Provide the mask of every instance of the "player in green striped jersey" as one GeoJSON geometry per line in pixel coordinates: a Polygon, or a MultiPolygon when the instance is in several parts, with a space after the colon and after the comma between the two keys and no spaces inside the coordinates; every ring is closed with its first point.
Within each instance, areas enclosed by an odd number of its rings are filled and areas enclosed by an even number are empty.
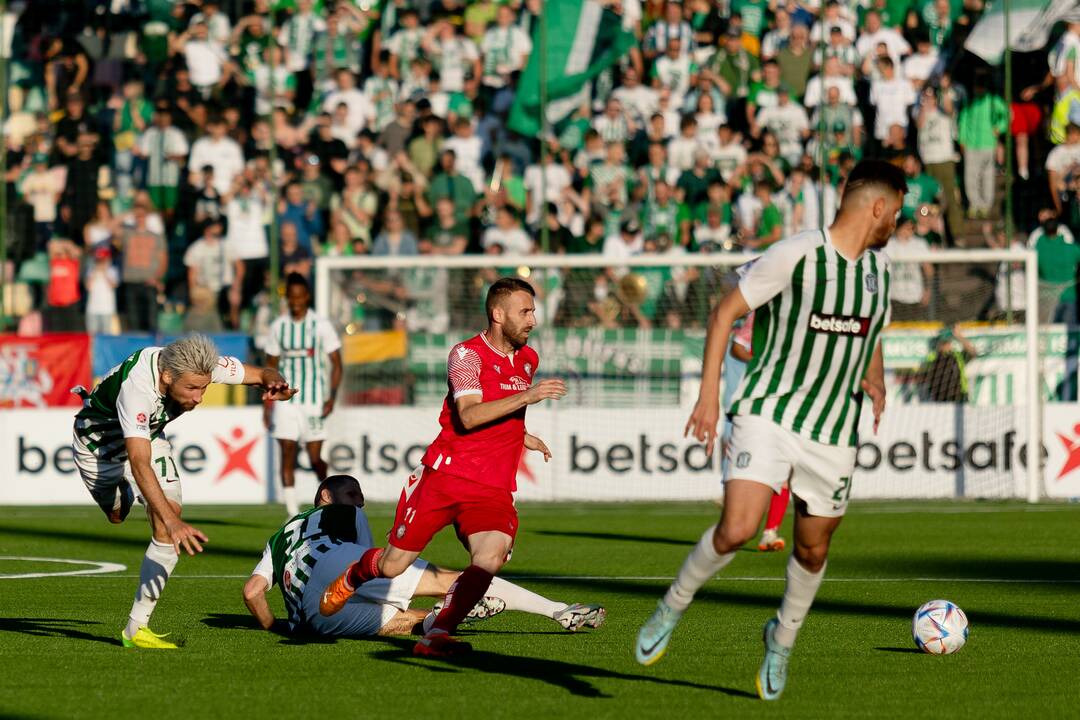
{"type": "Polygon", "coordinates": [[[109,372],[91,393],[79,386],[73,390],[85,400],[75,419],[72,445],[77,469],[92,496],[112,523],[123,523],[137,495],[145,505],[153,536],[141,565],[139,587],[121,639],[124,647],[175,648],[174,644],[150,631],[147,624],[168,578],[177,563],[181,547],[193,556],[208,539],[201,531],[181,520],[182,504],[181,483],[165,431],[166,424],[200,404],[209,383],[262,385],[265,400],[287,400],[295,393],[277,370],[248,365],[233,357],[220,357],[211,339],[200,335],[189,335],[162,348],[152,347],[139,350],[109,372]]]}
{"type": "Polygon", "coordinates": [[[327,477],[327,466],[321,457],[321,447],[326,438],[326,420],[333,410],[342,375],[341,343],[331,323],[310,310],[311,294],[306,278],[297,273],[291,273],[286,280],[286,301],[289,309],[270,324],[266,345],[267,363],[271,368],[280,369],[297,392],[289,401],[275,403],[267,402],[264,406],[264,421],[281,448],[281,476],[287,516],[292,517],[300,511],[295,492],[295,472],[300,443],[304,444],[313,470],[320,482],[327,477]]]}
{"type": "MultiPolygon", "coordinates": [[[[376,579],[362,585],[341,612],[329,617],[319,613],[319,601],[327,586],[374,544],[364,507],[364,496],[357,480],[349,475],[336,475],[321,482],[314,498],[315,507],[292,518],[268,540],[263,557],[244,586],[244,602],[261,627],[271,630],[275,619],[265,596],[273,585],[280,586],[288,617],[289,631],[334,636],[358,636],[412,634],[421,625],[431,625],[437,612],[409,608],[414,597],[444,597],[460,574],[417,560],[398,577],[376,579]]],[[[584,627],[598,628],[604,621],[606,612],[600,605],[566,604],[549,599],[496,577],[487,593],[468,615],[469,619],[483,619],[508,609],[546,616],[572,633],[584,627]]]]}
{"type": "Polygon", "coordinates": [[[864,393],[870,397],[875,431],[886,401],[880,335],[889,318],[889,266],[882,249],[893,234],[907,184],[900,168],[881,161],[863,161],[847,177],[837,218],[828,229],[800,233],[776,243],[755,260],[733,291],[723,298],[711,315],[707,334],[700,394],[685,431],[713,450],[720,413],[718,387],[723,357],[734,322],[754,309],[752,357],[731,409],[733,429],[724,480],[725,502],[719,523],[709,528],[685,561],[674,583],[639,633],[636,656],[646,666],[662,658],[674,627],[702,584],[731,562],[737,550],[754,536],[772,496],[788,482],[796,501],[793,552],[788,562],[784,595],[777,617],[765,623],[765,658],[756,679],[759,696],[770,701],[778,698],[786,684],[788,656],[823,577],[830,540],[844,514],[850,494],[864,393]]]}

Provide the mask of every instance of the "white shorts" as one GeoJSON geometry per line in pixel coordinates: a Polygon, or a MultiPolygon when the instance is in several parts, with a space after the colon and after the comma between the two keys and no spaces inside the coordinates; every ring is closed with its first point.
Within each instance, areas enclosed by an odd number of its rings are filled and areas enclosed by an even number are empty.
{"type": "MultiPolygon", "coordinates": [[[[100,459],[87,449],[81,438],[76,435],[73,442],[75,464],[85,485],[96,502],[107,515],[130,506],[136,498],[143,503],[128,460],[111,462],[100,459]]],[[[166,498],[182,506],[182,495],[180,479],[176,464],[173,460],[171,442],[163,435],[151,440],[151,467],[166,498]]]]}
{"type": "Polygon", "coordinates": [[[727,467],[724,480],[749,480],[762,483],[779,493],[789,480],[792,493],[806,504],[809,515],[825,517],[841,517],[845,513],[851,490],[851,481],[856,462],[856,448],[828,445],[810,440],[780,426],[771,420],[757,416],[736,416],[733,420],[733,429],[727,457],[727,467]]]}
{"type": "Polygon", "coordinates": [[[322,409],[318,407],[289,402],[275,402],[273,406],[271,435],[276,439],[296,441],[301,443],[325,441],[327,436],[325,420],[322,416],[322,409]]]}
{"type": "Polygon", "coordinates": [[[312,579],[304,589],[305,613],[312,630],[322,635],[339,636],[373,636],[400,611],[407,610],[428,563],[418,559],[400,575],[391,579],[382,578],[369,581],[360,586],[342,610],[329,617],[321,615],[318,609],[319,599],[327,586],[337,578],[346,568],[333,563],[324,568],[321,562],[316,567],[312,579]]]}

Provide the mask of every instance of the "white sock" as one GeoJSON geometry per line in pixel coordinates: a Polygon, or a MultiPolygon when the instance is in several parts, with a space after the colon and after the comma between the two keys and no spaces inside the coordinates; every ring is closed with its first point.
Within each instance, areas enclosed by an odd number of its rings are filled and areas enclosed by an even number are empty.
{"type": "Polygon", "coordinates": [[[299,514],[299,505],[296,498],[296,490],[295,485],[291,487],[283,487],[282,496],[288,516],[292,517],[299,514]]]}
{"type": "Polygon", "coordinates": [[[792,554],[789,558],[786,573],[786,586],[781,605],[777,615],[779,623],[774,632],[774,638],[781,646],[792,647],[824,577],[825,565],[816,573],[812,573],[803,567],[792,554]]]}
{"type": "Polygon", "coordinates": [[[140,569],[140,581],[124,634],[131,639],[140,627],[147,626],[166,583],[178,561],[179,557],[173,545],[152,540],[145,553],[140,569]]]}
{"type": "Polygon", "coordinates": [[[730,562],[735,556],[734,552],[721,555],[716,552],[713,542],[713,535],[717,526],[713,525],[706,530],[697,544],[687,557],[674,581],[665,595],[664,602],[675,611],[683,612],[690,605],[697,590],[730,562]]]}
{"type": "Polygon", "coordinates": [[[505,602],[507,610],[521,611],[553,618],[555,614],[566,608],[567,604],[550,600],[538,594],[516,585],[496,576],[492,580],[488,590],[485,595],[499,598],[505,602]]]}

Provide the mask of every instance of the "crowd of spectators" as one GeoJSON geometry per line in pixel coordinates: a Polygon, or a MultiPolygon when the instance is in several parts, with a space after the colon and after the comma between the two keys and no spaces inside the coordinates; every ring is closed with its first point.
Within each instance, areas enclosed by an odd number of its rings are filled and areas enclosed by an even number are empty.
{"type": "MultiPolygon", "coordinates": [[[[1069,24],[1046,51],[1016,56],[1013,98],[1003,98],[1002,73],[963,48],[984,7],[974,0],[602,0],[639,42],[590,85],[587,100],[546,138],[521,138],[505,126],[520,74],[530,56],[540,0],[445,0],[169,0],[15,0],[7,5],[14,27],[6,139],[9,228],[8,299],[26,333],[44,330],[155,330],[162,316],[193,330],[251,329],[255,307],[267,305],[271,237],[280,242],[280,273],[311,274],[316,256],[595,253],[611,257],[760,250],[783,236],[830,221],[844,175],[860,158],[883,157],[902,165],[911,183],[893,247],[898,254],[947,246],[1000,245],[1005,135],[1015,137],[1016,225],[1040,244],[1040,274],[1074,285],[1079,261],[1069,228],[1080,230],[1080,23],[1069,24]]],[[[614,309],[606,298],[620,293],[621,272],[564,276],[560,313],[612,323],[675,324],[694,319],[681,309],[697,273],[638,274],[661,285],[647,290],[648,308],[614,309]]],[[[432,300],[430,279],[391,289],[393,316],[428,329],[445,324],[445,301],[432,300]]],[[[933,266],[910,264],[897,280],[898,302],[917,316],[930,301],[933,266]]]]}

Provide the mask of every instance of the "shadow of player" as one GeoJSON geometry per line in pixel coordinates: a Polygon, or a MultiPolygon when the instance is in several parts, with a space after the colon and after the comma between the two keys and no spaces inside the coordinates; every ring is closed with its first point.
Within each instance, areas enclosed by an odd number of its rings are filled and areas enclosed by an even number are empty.
{"type": "Polygon", "coordinates": [[[469,670],[495,675],[506,675],[545,682],[580,697],[603,698],[613,697],[591,684],[586,678],[612,679],[645,682],[721,693],[734,697],[758,700],[755,694],[738,689],[707,685],[687,681],[667,679],[647,675],[629,674],[566,661],[520,656],[511,656],[484,650],[476,650],[456,657],[444,659],[422,659],[411,656],[414,641],[404,638],[381,638],[394,647],[379,650],[371,654],[371,658],[427,669],[433,672],[461,672],[469,670]]]}
{"type": "Polygon", "coordinates": [[[73,639],[104,643],[110,645],[121,646],[118,637],[107,637],[84,632],[80,627],[101,625],[101,622],[72,619],[58,618],[0,618],[0,632],[7,632],[16,633],[38,637],[64,637],[73,639]]]}
{"type": "Polygon", "coordinates": [[[279,644],[289,645],[334,644],[338,639],[337,637],[320,635],[309,632],[291,632],[285,619],[277,618],[269,630],[265,631],[252,616],[234,613],[209,613],[200,621],[207,627],[220,630],[251,630],[260,632],[268,632],[280,638],[279,644]]]}

